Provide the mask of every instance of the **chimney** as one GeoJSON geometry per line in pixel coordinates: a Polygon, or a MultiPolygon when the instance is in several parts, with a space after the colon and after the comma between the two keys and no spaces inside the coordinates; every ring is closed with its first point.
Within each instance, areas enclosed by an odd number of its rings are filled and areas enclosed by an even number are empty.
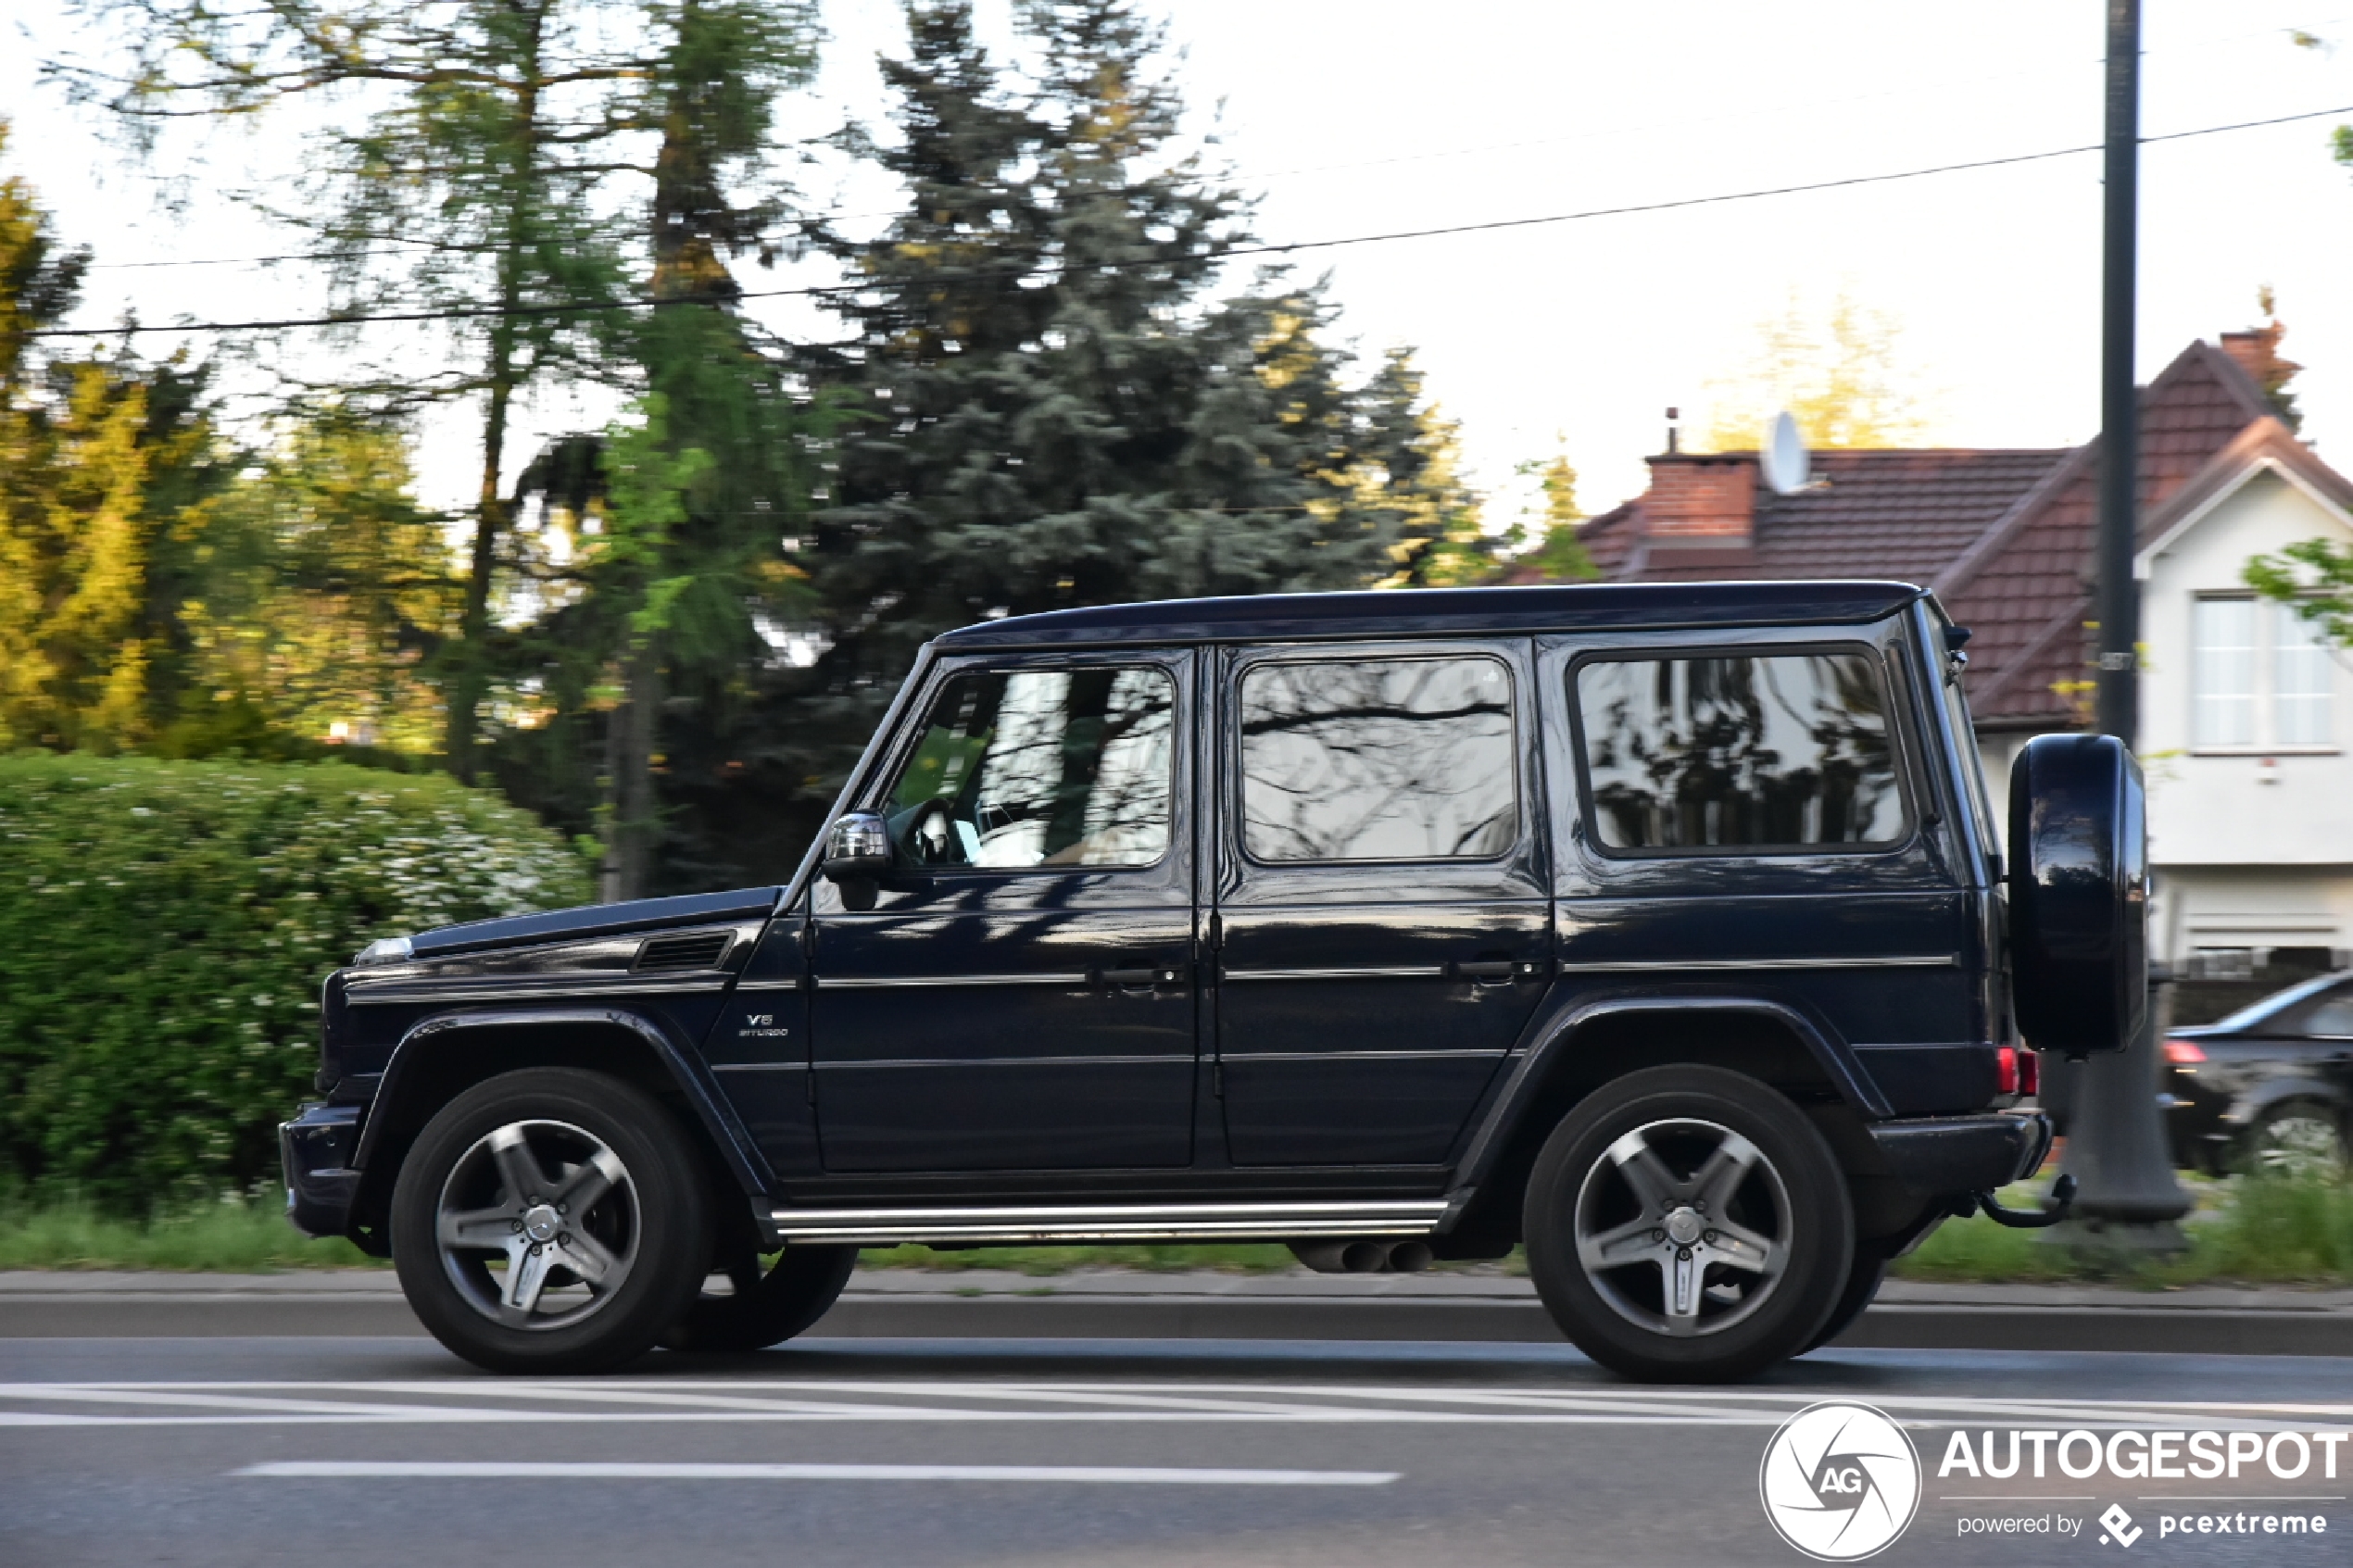
{"type": "Polygon", "coordinates": [[[1738,565],[1752,560],[1757,456],[1754,453],[1701,454],[1672,451],[1647,458],[1651,470],[1651,486],[1642,499],[1643,535],[1654,565],[1670,552],[1675,564],[1692,566],[1738,565]]]}

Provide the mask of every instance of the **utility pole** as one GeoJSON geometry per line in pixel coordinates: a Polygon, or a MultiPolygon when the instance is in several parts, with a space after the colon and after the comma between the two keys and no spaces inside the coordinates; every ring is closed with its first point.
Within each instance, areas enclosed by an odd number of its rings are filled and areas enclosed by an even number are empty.
{"type": "MultiPolygon", "coordinates": [[[[2107,0],[2102,426],[2096,542],[2097,723],[2130,748],[2136,745],[2139,607],[2135,577],[2138,409],[2134,366],[2140,20],[2140,0],[2107,0]]],[[[2082,1219],[2052,1234],[2081,1248],[2170,1250],[2183,1244],[2175,1223],[2192,1205],[2173,1173],[2169,1142],[2158,1105],[2157,998],[2152,995],[2146,1021],[2125,1050],[2099,1056],[2064,1073],[2073,1105],[2064,1164],[2079,1180],[2076,1210],[2082,1219]]]]}

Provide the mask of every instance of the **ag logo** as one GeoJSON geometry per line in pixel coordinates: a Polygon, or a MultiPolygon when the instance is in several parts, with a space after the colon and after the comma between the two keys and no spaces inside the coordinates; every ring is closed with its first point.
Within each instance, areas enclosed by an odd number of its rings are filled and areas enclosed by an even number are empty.
{"type": "Polygon", "coordinates": [[[1806,1408],[1782,1424],[1768,1442],[1760,1473],[1760,1493],[1768,1520],[1786,1542],[1806,1555],[1824,1562],[1852,1562],[1872,1556],[1897,1539],[1912,1521],[1920,1498],[1920,1462],[1909,1437],[1887,1415],[1867,1405],[1826,1401],[1806,1408]]]}

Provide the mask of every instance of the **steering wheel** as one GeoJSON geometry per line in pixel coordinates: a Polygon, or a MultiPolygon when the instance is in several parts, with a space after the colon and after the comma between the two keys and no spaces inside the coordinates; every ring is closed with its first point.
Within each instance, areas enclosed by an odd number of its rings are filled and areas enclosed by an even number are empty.
{"type": "Polygon", "coordinates": [[[962,845],[948,800],[937,797],[917,807],[907,830],[907,843],[912,857],[918,865],[936,866],[965,863],[962,845]]]}

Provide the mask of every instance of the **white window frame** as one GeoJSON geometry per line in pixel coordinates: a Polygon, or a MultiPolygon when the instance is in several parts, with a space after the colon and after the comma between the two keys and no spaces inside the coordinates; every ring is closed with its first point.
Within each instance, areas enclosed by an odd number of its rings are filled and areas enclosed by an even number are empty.
{"type": "Polygon", "coordinates": [[[2329,739],[2318,742],[2284,740],[2284,703],[2296,697],[2282,691],[2279,677],[2284,646],[2280,633],[2285,618],[2294,613],[2287,605],[2248,593],[2216,592],[2193,596],[2189,643],[2188,730],[2193,755],[2230,756],[2331,755],[2344,751],[2343,686],[2334,658],[2325,655],[2329,667],[2326,721],[2329,739]],[[2203,649],[2198,638],[2199,609],[2202,605],[2223,602],[2249,605],[2254,609],[2253,677],[2249,694],[2253,710],[2252,737],[2245,742],[2218,742],[2203,739],[2201,720],[2205,696],[2203,649]]]}

